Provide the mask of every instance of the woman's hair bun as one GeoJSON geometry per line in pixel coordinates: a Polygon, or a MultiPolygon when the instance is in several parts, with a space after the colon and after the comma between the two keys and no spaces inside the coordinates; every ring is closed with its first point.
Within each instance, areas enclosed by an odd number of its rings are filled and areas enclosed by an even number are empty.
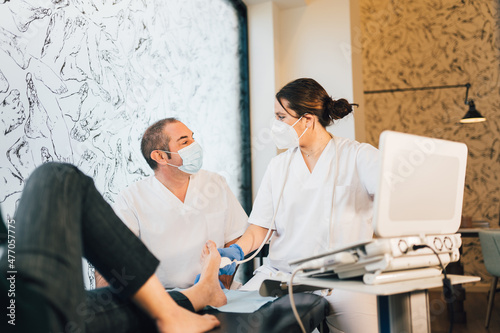
{"type": "Polygon", "coordinates": [[[332,116],[333,119],[341,119],[350,114],[353,110],[352,105],[345,99],[340,99],[336,100],[332,100],[333,114],[334,112],[335,117],[332,116]]]}
{"type": "Polygon", "coordinates": [[[286,100],[286,105],[281,105],[286,112],[290,113],[289,110],[293,110],[297,118],[307,114],[315,115],[323,127],[329,126],[336,120],[344,117],[352,112],[352,107],[346,99],[333,100],[319,83],[310,78],[299,78],[285,85],[276,95],[276,99],[280,104],[286,100]]]}
{"type": "Polygon", "coordinates": [[[341,119],[343,118],[352,112],[352,107],[350,103],[345,99],[334,100],[329,96],[325,96],[323,101],[324,111],[323,115],[324,121],[327,125],[331,125],[334,120],[341,119]]]}

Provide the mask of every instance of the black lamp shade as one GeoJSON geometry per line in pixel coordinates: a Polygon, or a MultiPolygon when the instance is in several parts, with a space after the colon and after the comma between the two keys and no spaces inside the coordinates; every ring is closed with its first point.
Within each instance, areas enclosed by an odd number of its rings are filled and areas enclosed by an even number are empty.
{"type": "Polygon", "coordinates": [[[473,100],[469,100],[468,105],[469,105],[469,109],[465,116],[459,121],[462,123],[471,123],[482,122],[486,120],[476,109],[475,104],[473,100]]]}

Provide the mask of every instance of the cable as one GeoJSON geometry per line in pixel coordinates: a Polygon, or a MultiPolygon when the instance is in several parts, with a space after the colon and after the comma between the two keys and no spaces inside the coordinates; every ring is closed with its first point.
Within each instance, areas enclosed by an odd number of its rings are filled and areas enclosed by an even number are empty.
{"type": "Polygon", "coordinates": [[[332,136],[335,146],[335,172],[334,181],[332,189],[331,213],[330,219],[329,234],[329,246],[333,248],[334,230],[334,221],[333,223],[335,211],[334,209],[335,199],[335,195],[337,183],[337,181],[339,173],[339,164],[338,151],[337,142],[334,136],[332,136]]]}
{"type": "MultiPolygon", "coordinates": [[[[248,262],[254,258],[261,250],[267,241],[270,240],[274,234],[275,220],[284,190],[290,167],[291,162],[293,157],[298,150],[296,147],[290,155],[287,165],[286,173],[284,178],[283,183],[274,214],[270,225],[267,233],[263,241],[259,247],[252,256],[243,260],[239,261],[234,261],[237,265],[248,262]],[[271,231],[273,231],[273,235],[272,234],[270,238],[271,231]]],[[[334,182],[332,197],[332,214],[330,224],[329,236],[330,242],[333,234],[333,208],[335,197],[335,190],[337,182],[339,171],[339,163],[337,142],[334,136],[331,136],[334,142],[335,148],[335,154],[336,162],[334,182]]]]}
{"type": "MultiPolygon", "coordinates": [[[[274,231],[272,228],[272,226],[274,222],[274,217],[271,225],[268,229],[268,231],[263,241],[257,250],[249,257],[245,259],[238,261],[236,260],[232,262],[234,262],[238,265],[245,263],[255,258],[256,255],[261,251],[268,239],[270,233],[271,233],[272,230],[274,236],[274,231]]],[[[271,239],[270,237],[269,240],[271,239]]]]}
{"type": "MultiPolygon", "coordinates": [[[[267,241],[271,239],[274,234],[273,228],[275,225],[275,220],[284,190],[290,167],[291,162],[294,155],[297,150],[296,148],[292,153],[289,160],[287,164],[287,168],[283,183],[276,207],[273,216],[272,220],[267,233],[264,239],[258,249],[250,257],[240,261],[233,261],[238,265],[249,261],[253,259],[261,250],[267,241]],[[272,230],[273,234],[270,238],[270,236],[272,230]]],[[[288,286],[289,295],[292,308],[294,315],[303,333],[307,333],[306,332],[296,308],[293,296],[293,279],[296,273],[303,271],[306,264],[304,264],[295,269],[292,274],[290,282],[288,286]]],[[[334,203],[335,193],[335,188],[337,180],[338,174],[338,153],[337,142],[335,141],[335,137],[332,136],[335,145],[336,153],[336,175],[335,175],[332,199],[332,208],[334,203]]],[[[330,235],[332,234],[332,230],[333,222],[330,222],[330,235]]],[[[316,266],[317,262],[314,262],[314,266],[316,266]]]]}
{"type": "Polygon", "coordinates": [[[289,284],[288,285],[288,291],[290,299],[290,301],[293,313],[303,333],[307,333],[296,308],[296,307],[293,295],[293,280],[295,275],[299,272],[303,272],[303,270],[302,266],[298,266],[292,273],[289,284]]]}
{"type": "Polygon", "coordinates": [[[275,220],[284,190],[290,167],[291,162],[296,150],[294,150],[290,155],[290,156],[289,160],[287,164],[287,168],[280,194],[278,200],[275,211],[274,212],[272,220],[267,233],[258,249],[248,258],[238,261],[232,261],[234,262],[238,265],[240,264],[245,263],[253,259],[261,250],[264,246],[266,242],[272,238],[272,234],[270,238],[270,235],[272,231],[274,236],[274,234],[275,220]]]}
{"type": "Polygon", "coordinates": [[[447,277],[446,271],[443,265],[438,253],[430,246],[425,244],[419,245],[413,245],[412,248],[413,251],[423,248],[427,248],[431,250],[437,257],[444,276],[443,281],[443,293],[448,309],[450,321],[449,328],[448,332],[451,333],[453,329],[454,315],[452,306],[453,294],[454,294],[453,289],[451,282],[447,277]]]}

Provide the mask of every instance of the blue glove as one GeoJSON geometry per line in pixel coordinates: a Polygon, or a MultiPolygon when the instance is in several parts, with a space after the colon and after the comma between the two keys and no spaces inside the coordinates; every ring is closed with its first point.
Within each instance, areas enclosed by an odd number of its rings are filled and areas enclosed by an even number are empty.
{"type": "MultiPolygon", "coordinates": [[[[236,260],[239,261],[244,259],[244,253],[240,246],[236,244],[233,244],[226,248],[221,248],[217,249],[221,256],[222,257],[227,257],[232,260],[236,260]]],[[[233,262],[232,264],[219,269],[219,274],[222,275],[230,275],[234,274],[236,267],[236,263],[233,262]]]]}
{"type": "MultiPolygon", "coordinates": [[[[198,274],[195,278],[194,284],[198,283],[200,279],[201,275],[202,274],[198,274]]],[[[219,279],[219,282],[221,289],[226,289],[222,282],[219,279]]]]}

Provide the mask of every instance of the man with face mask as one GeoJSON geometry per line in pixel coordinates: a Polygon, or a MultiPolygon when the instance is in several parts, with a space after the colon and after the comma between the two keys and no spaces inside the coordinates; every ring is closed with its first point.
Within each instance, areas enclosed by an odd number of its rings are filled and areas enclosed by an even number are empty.
{"type": "MultiPolygon", "coordinates": [[[[124,222],[146,245],[149,249],[161,262],[156,273],[165,288],[186,288],[193,285],[197,274],[201,273],[200,252],[207,240],[212,240],[220,247],[230,246],[246,231],[248,217],[222,176],[202,169],[203,153],[201,146],[193,139],[193,133],[186,125],[174,118],[166,118],[155,123],[146,130],[141,141],[141,151],[148,164],[153,169],[154,174],[129,186],[120,193],[113,207],[116,213],[124,222]]],[[[97,286],[103,285],[98,275],[97,286]]]]}

